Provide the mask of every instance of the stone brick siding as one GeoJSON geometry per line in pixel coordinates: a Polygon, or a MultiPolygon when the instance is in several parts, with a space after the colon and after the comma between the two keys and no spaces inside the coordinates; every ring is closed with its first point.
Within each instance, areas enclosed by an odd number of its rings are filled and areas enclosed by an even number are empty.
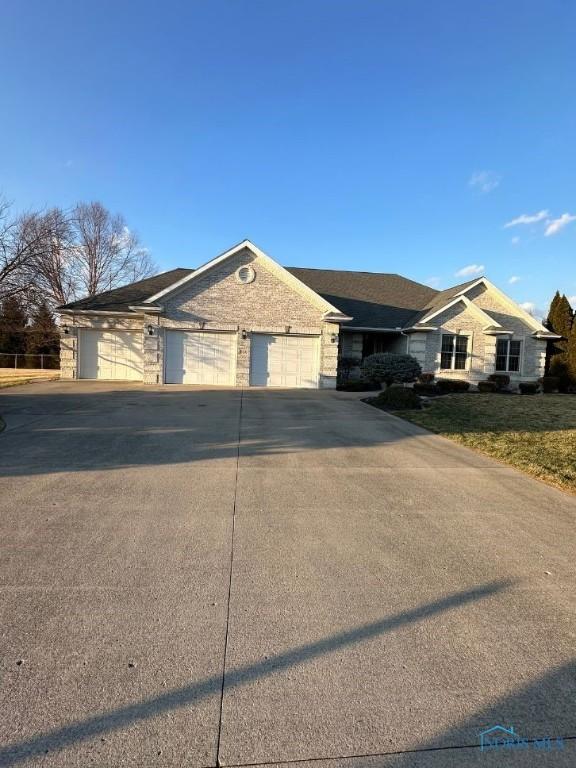
{"type": "MultiPolygon", "coordinates": [[[[78,377],[79,332],[83,328],[139,331],[142,335],[144,384],[164,383],[164,356],[166,333],[171,329],[217,331],[236,334],[236,385],[249,386],[251,337],[253,333],[290,334],[316,336],[320,342],[319,386],[333,388],[336,384],[338,356],[362,358],[363,333],[350,331],[323,320],[325,304],[278,265],[246,248],[159,301],[165,307],[162,316],[154,314],[137,316],[89,315],[63,316],[63,323],[69,327],[69,333],[61,333],[61,375],[64,380],[78,377]],[[249,284],[240,284],[235,275],[239,267],[250,265],[257,277],[249,284]],[[155,327],[152,336],[147,331],[148,325],[155,327]],[[333,341],[339,333],[340,343],[333,341]],[[241,337],[246,330],[246,340],[241,337]]],[[[402,352],[406,349],[419,361],[423,371],[433,371],[442,377],[463,378],[475,381],[486,378],[495,368],[496,337],[485,333],[482,320],[459,303],[432,320],[437,331],[417,332],[391,340],[390,351],[402,352]],[[440,370],[441,333],[461,333],[469,336],[469,369],[464,371],[440,370]]],[[[533,329],[524,318],[516,314],[492,291],[479,286],[467,295],[506,329],[514,332],[514,338],[522,341],[521,372],[511,375],[513,380],[533,380],[543,375],[547,341],[532,338],[533,329]]]]}
{"type": "Polygon", "coordinates": [[[80,327],[141,330],[143,340],[144,384],[164,383],[164,354],[166,333],[169,329],[226,331],[235,334],[237,340],[236,357],[236,385],[248,386],[250,382],[250,346],[251,332],[283,334],[288,330],[289,334],[314,336],[320,339],[320,358],[319,387],[336,387],[338,344],[332,341],[339,331],[339,324],[323,322],[326,306],[290,275],[286,280],[286,274],[280,266],[256,256],[247,248],[192,281],[177,292],[159,300],[165,309],[162,316],[148,315],[126,319],[99,318],[95,316],[75,316],[74,321],[66,320],[72,326],[70,334],[62,336],[62,378],[73,378],[78,375],[78,351],[77,334],[80,327]],[[238,267],[251,265],[256,274],[255,280],[247,284],[240,284],[235,276],[238,267]],[[148,324],[154,326],[153,336],[147,333],[148,324]],[[242,338],[242,330],[247,331],[247,339],[242,338]]]}
{"type": "MultiPolygon", "coordinates": [[[[423,370],[435,372],[439,377],[465,379],[474,382],[484,379],[495,371],[496,343],[498,337],[484,333],[485,324],[468,309],[463,308],[463,304],[457,304],[431,321],[439,330],[412,334],[410,342],[410,353],[415,355],[421,363],[423,370]],[[454,333],[469,336],[469,369],[462,371],[440,369],[441,337],[443,333],[454,333]]],[[[512,314],[507,306],[502,303],[500,299],[482,286],[479,286],[467,295],[477,306],[486,310],[503,328],[515,332],[511,338],[522,341],[520,369],[518,373],[510,372],[511,381],[533,380],[543,375],[546,349],[546,341],[532,338],[533,330],[522,317],[512,314]]]]}
{"type": "Polygon", "coordinates": [[[288,279],[292,286],[286,282],[286,274],[280,266],[255,255],[247,248],[224,261],[163,301],[164,313],[160,320],[162,329],[186,329],[225,330],[237,332],[236,385],[248,386],[250,382],[250,332],[284,334],[289,326],[289,333],[297,335],[311,335],[320,337],[320,387],[335,387],[338,345],[332,342],[332,336],[338,333],[338,324],[323,322],[325,307],[310,297],[306,289],[300,288],[296,280],[288,279]],[[247,284],[238,283],[235,272],[242,266],[251,266],[256,274],[255,280],[247,284]],[[247,331],[247,339],[242,339],[242,330],[247,331]]]}
{"type": "Polygon", "coordinates": [[[340,345],[340,357],[355,357],[360,361],[362,357],[363,347],[363,334],[359,332],[346,331],[342,328],[341,332],[340,345]]]}

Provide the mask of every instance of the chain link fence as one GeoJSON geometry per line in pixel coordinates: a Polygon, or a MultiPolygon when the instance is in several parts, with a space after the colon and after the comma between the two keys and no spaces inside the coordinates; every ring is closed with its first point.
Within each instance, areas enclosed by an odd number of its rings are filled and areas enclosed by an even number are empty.
{"type": "Polygon", "coordinates": [[[60,370],[60,356],[57,354],[34,354],[4,353],[0,352],[0,368],[46,370],[60,370]]]}

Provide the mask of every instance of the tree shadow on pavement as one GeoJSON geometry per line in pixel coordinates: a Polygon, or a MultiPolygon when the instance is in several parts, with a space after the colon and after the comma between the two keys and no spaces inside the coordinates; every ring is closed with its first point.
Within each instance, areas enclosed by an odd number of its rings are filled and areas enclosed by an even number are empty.
{"type": "MultiPolygon", "coordinates": [[[[226,671],[224,686],[225,691],[239,687],[248,683],[303,664],[316,658],[429,618],[444,612],[485,599],[509,589],[515,583],[511,580],[499,580],[465,591],[457,592],[446,597],[331,636],[318,641],[302,645],[259,662],[226,671]]],[[[0,766],[14,765],[37,756],[62,749],[107,733],[117,731],[169,711],[190,706],[210,696],[219,695],[222,687],[222,675],[214,675],[186,686],[143,701],[67,725],[0,749],[0,766]]]]}

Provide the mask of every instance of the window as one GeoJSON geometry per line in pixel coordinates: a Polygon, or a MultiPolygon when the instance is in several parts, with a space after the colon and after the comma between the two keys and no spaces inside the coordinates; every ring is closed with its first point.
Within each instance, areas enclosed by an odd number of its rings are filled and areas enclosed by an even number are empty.
{"type": "Polygon", "coordinates": [[[498,339],[496,346],[496,360],[495,371],[519,372],[520,366],[521,342],[517,340],[505,339],[498,339]]]}
{"type": "Polygon", "coordinates": [[[441,357],[440,369],[465,370],[468,354],[468,336],[450,335],[442,334],[441,357]]]}

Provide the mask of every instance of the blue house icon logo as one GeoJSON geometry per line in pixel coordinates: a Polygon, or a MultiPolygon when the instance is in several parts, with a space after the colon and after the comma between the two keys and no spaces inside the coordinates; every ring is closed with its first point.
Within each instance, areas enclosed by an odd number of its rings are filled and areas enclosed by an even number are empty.
{"type": "Polygon", "coordinates": [[[480,750],[484,751],[488,749],[496,748],[510,745],[517,742],[518,738],[512,726],[508,728],[498,724],[480,733],[480,750]]]}

